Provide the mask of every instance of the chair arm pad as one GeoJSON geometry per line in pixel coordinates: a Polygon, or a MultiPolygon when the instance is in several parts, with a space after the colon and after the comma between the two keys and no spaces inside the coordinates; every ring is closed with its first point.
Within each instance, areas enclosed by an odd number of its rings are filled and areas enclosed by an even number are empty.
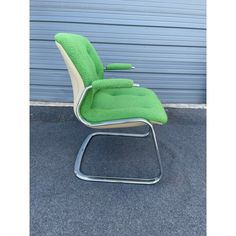
{"type": "Polygon", "coordinates": [[[96,90],[107,88],[129,88],[133,87],[133,80],[127,79],[103,79],[101,80],[96,80],[92,83],[92,87],[95,91],[96,90]]]}
{"type": "Polygon", "coordinates": [[[133,68],[132,64],[124,63],[111,63],[113,64],[108,64],[105,69],[106,70],[126,70],[131,69],[133,68]]]}

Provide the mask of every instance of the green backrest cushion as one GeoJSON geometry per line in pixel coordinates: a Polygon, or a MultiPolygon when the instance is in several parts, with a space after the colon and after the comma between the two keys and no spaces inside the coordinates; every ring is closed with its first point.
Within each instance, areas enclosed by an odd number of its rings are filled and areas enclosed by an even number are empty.
{"type": "Polygon", "coordinates": [[[103,65],[100,58],[95,49],[89,41],[88,39],[80,35],[67,33],[59,33],[55,35],[55,39],[64,49],[72,61],[82,78],[85,87],[89,86],[94,81],[99,79],[103,79],[104,72],[103,65]]]}

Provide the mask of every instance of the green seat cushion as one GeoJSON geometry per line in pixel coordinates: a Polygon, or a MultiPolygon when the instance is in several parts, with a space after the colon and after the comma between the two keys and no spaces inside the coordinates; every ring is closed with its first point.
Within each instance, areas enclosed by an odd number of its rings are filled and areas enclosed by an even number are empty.
{"type": "Polygon", "coordinates": [[[129,88],[107,88],[96,91],[90,89],[83,100],[81,107],[80,113],[82,117],[86,120],[91,123],[100,123],[100,122],[116,120],[134,118],[143,118],[149,121],[153,122],[157,122],[162,124],[166,123],[168,119],[165,111],[160,101],[156,95],[153,91],[145,88],[135,87],[129,88]]]}

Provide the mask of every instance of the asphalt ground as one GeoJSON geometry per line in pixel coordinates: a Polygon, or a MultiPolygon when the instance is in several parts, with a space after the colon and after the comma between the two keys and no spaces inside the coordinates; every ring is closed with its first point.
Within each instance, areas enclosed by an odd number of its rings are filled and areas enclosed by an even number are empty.
{"type": "MultiPolygon", "coordinates": [[[[154,185],[137,185],[88,182],[78,179],[73,172],[75,159],[80,146],[87,135],[95,131],[86,127],[75,118],[72,108],[52,107],[42,107],[32,106],[30,114],[30,212],[31,217],[30,224],[30,230],[32,236],[121,236],[170,236],[199,236],[206,235],[206,109],[167,109],[169,120],[168,124],[161,126],[155,126],[164,172],[162,180],[154,185]]],[[[82,168],[84,173],[96,175],[135,177],[150,177],[155,176],[158,170],[154,147],[151,138],[109,137],[95,137],[91,142],[86,152],[82,168]]],[[[145,127],[125,129],[125,132],[144,132],[145,127]]]]}

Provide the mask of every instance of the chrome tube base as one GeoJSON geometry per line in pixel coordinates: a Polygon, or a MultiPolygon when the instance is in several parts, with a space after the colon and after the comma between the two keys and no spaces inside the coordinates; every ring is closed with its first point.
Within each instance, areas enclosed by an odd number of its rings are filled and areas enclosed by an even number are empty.
{"type": "Polygon", "coordinates": [[[150,132],[143,134],[120,133],[108,132],[96,132],[89,135],[87,137],[84,141],[77,155],[76,162],[75,161],[74,171],[77,177],[83,180],[90,181],[100,182],[119,183],[140,184],[154,184],[160,181],[160,180],[162,176],[162,167],[160,155],[157,143],[155,132],[153,127],[151,123],[147,122],[145,122],[149,127],[152,134],[154,144],[156,152],[157,158],[157,160],[159,164],[160,172],[158,176],[149,179],[141,178],[131,178],[117,177],[95,176],[85,175],[81,170],[82,161],[84,156],[85,151],[89,143],[94,136],[104,135],[107,136],[114,136],[135,137],[140,137],[140,138],[148,136],[150,132]]]}

